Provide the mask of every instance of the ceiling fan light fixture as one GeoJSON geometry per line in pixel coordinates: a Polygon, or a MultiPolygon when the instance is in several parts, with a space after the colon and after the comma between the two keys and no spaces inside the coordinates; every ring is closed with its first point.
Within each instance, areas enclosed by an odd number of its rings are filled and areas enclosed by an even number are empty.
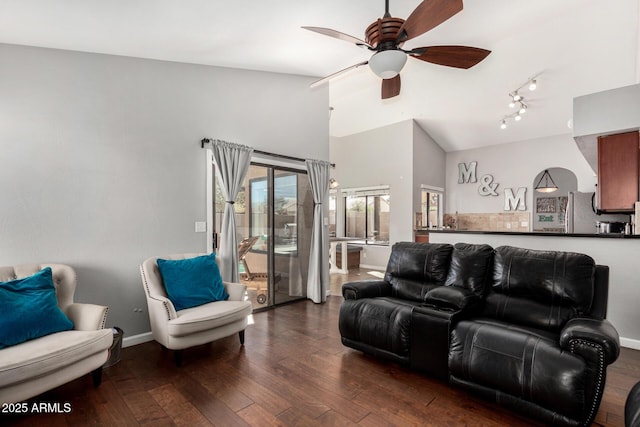
{"type": "Polygon", "coordinates": [[[369,65],[374,74],[384,79],[389,79],[398,75],[404,66],[407,60],[407,56],[403,51],[395,49],[388,50],[382,51],[376,53],[370,58],[369,65]]]}

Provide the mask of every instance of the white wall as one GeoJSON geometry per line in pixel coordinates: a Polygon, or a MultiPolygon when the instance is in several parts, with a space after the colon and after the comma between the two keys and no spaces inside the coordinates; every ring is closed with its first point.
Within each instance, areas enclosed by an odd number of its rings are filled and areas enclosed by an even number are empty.
{"type": "Polygon", "coordinates": [[[79,280],[76,300],[110,305],[108,324],[122,326],[127,336],[150,331],[138,266],[147,257],[169,253],[206,250],[206,233],[194,233],[194,221],[205,221],[205,154],[198,141],[204,137],[219,138],[282,154],[328,160],[328,89],[309,90],[310,78],[306,77],[0,44],[0,256],[0,265],[36,262],[70,263],[77,271],[79,280]],[[142,313],[133,313],[137,307],[145,309],[142,313]]]}
{"type": "Polygon", "coordinates": [[[578,183],[578,191],[594,191],[596,179],[592,170],[582,155],[570,134],[544,138],[446,153],[446,213],[481,213],[504,212],[504,188],[513,188],[514,194],[517,188],[526,186],[526,210],[531,212],[533,197],[533,181],[537,174],[548,168],[559,167],[571,170],[576,175],[578,183]],[[468,163],[477,161],[477,183],[458,184],[458,163],[468,163]],[[493,175],[494,182],[499,184],[496,191],[500,196],[481,196],[478,192],[481,177],[486,174],[493,175]]]}

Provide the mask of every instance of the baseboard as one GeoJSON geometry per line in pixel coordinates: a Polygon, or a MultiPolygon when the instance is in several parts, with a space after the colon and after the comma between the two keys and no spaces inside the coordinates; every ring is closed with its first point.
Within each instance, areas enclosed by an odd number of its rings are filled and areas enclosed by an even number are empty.
{"type": "Polygon", "coordinates": [[[154,340],[151,332],[146,332],[148,333],[144,333],[128,337],[123,337],[122,344],[123,348],[140,344],[154,340]]]}
{"type": "Polygon", "coordinates": [[[384,266],[379,266],[363,264],[360,264],[360,269],[369,269],[374,270],[385,271],[386,269],[386,265],[384,266]]]}
{"type": "Polygon", "coordinates": [[[620,344],[622,347],[629,348],[637,350],[640,350],[640,340],[626,338],[620,337],[620,344]]]}

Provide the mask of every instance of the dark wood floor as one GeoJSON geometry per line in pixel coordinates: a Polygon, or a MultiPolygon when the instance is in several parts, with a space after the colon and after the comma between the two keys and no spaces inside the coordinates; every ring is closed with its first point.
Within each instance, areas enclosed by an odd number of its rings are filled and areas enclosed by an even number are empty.
{"type": "MultiPolygon", "coordinates": [[[[72,411],[67,414],[31,414],[24,416],[1,416],[0,425],[39,426],[134,426],[138,425],[195,426],[285,425],[370,426],[444,425],[449,426],[535,426],[539,424],[446,384],[390,363],[383,362],[341,345],[337,325],[338,312],[342,297],[331,296],[325,304],[318,305],[304,301],[253,315],[254,323],[247,329],[245,347],[240,347],[237,335],[185,351],[183,367],[175,368],[172,353],[151,342],[123,349],[121,362],[104,370],[103,384],[93,389],[89,375],[30,400],[29,404],[44,402],[71,404],[72,411]]],[[[640,379],[640,352],[623,348],[621,358],[609,369],[606,391],[597,419],[598,425],[623,426],[624,401],[631,386],[640,379]]]]}

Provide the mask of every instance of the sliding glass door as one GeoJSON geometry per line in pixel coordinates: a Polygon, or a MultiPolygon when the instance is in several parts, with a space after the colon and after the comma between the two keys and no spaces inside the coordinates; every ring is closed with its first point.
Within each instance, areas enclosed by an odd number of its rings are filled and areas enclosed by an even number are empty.
{"type": "MultiPolygon", "coordinates": [[[[306,287],[313,215],[313,199],[307,174],[298,170],[261,164],[251,164],[239,196],[235,204],[239,249],[241,282],[247,285],[249,297],[255,309],[263,308],[299,299],[306,298],[306,287]]],[[[216,197],[216,212],[223,210],[221,197],[216,197]]],[[[216,224],[220,216],[216,215],[216,224]]]]}

